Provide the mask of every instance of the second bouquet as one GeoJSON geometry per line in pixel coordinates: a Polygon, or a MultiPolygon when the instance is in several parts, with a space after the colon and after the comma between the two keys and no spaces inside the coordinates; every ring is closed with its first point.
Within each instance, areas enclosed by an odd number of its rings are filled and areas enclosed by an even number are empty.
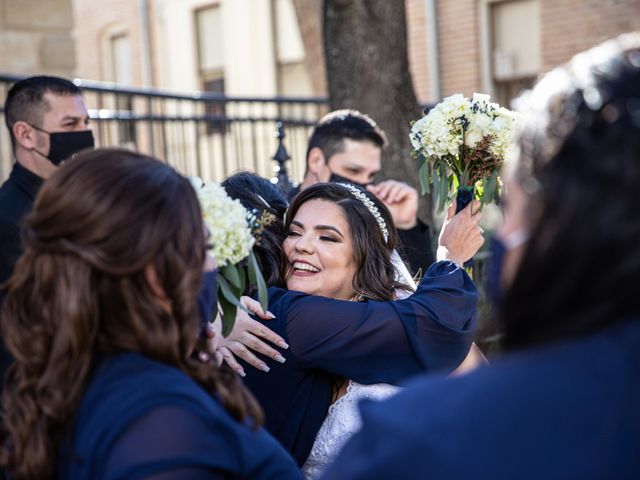
{"type": "Polygon", "coordinates": [[[476,94],[470,99],[459,93],[446,98],[430,110],[428,114],[414,123],[410,135],[411,142],[419,162],[419,174],[423,194],[433,192],[433,199],[438,211],[442,211],[455,192],[458,212],[475,198],[483,205],[492,202],[497,198],[500,183],[499,174],[505,158],[512,145],[517,118],[515,113],[492,102],[488,95],[476,94]]]}

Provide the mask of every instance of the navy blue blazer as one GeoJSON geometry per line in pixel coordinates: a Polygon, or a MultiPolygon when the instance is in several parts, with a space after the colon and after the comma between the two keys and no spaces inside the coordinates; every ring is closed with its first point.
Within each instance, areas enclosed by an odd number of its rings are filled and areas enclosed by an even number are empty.
{"type": "Polygon", "coordinates": [[[361,408],[364,422],[362,430],[350,440],[323,478],[334,480],[431,479],[640,479],[640,321],[636,319],[583,338],[511,354],[493,365],[459,378],[449,379],[433,378],[420,380],[395,397],[381,403],[363,402],[361,408]]]}
{"type": "Polygon", "coordinates": [[[300,465],[304,463],[331,404],[333,390],[337,382],[346,378],[365,384],[380,383],[398,384],[414,374],[442,370],[449,372],[457,367],[467,354],[475,333],[477,292],[471,280],[462,269],[447,261],[435,263],[423,278],[416,292],[407,299],[387,302],[352,302],[336,300],[271,287],[269,308],[276,318],[262,323],[283,337],[291,347],[283,352],[286,363],[280,364],[270,359],[265,360],[272,371],[266,373],[247,366],[245,382],[264,409],[267,429],[289,450],[300,465]]]}

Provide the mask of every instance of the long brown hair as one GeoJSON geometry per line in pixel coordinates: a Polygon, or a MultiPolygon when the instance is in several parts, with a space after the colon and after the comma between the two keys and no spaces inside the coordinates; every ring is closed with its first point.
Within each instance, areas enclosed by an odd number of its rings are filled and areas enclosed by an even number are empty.
{"type": "Polygon", "coordinates": [[[396,280],[396,270],[391,260],[391,256],[397,242],[397,235],[390,212],[379,199],[365,191],[361,190],[376,206],[388,229],[388,238],[386,242],[377,220],[361,200],[357,198],[344,186],[334,183],[318,183],[307,188],[297,195],[286,214],[285,231],[288,232],[292,221],[300,207],[306,202],[317,199],[334,203],[341,208],[351,231],[354,259],[357,265],[357,270],[353,280],[353,288],[358,300],[369,300],[386,301],[395,299],[396,289],[411,291],[410,287],[396,280]]]}
{"type": "Polygon", "coordinates": [[[195,301],[201,279],[205,246],[202,218],[197,198],[189,182],[170,167],[154,159],[130,151],[105,149],[88,153],[68,162],[45,183],[22,227],[25,249],[8,284],[2,317],[2,331],[7,347],[15,359],[6,376],[2,398],[3,416],[0,461],[16,478],[43,478],[51,475],[56,465],[56,448],[80,401],[96,356],[134,350],[154,359],[177,367],[219,398],[229,413],[239,420],[247,415],[260,416],[257,404],[232,374],[190,358],[196,340],[199,320],[195,301]],[[145,276],[145,268],[152,265],[172,307],[168,311],[159,304],[145,276]]]}

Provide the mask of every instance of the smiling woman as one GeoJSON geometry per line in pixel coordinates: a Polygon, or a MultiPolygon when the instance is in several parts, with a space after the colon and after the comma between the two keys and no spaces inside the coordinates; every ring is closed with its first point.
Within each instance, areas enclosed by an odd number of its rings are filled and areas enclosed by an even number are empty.
{"type": "MultiPolygon", "coordinates": [[[[289,267],[286,283],[288,289],[341,300],[392,300],[396,289],[408,290],[408,286],[395,281],[395,267],[390,259],[397,242],[397,237],[394,229],[389,230],[386,226],[392,224],[391,217],[386,208],[376,200],[380,208],[371,203],[378,217],[373,216],[365,203],[351,193],[351,188],[361,195],[365,193],[350,185],[320,184],[302,192],[290,208],[286,226],[287,238],[283,244],[289,267]],[[383,231],[377,218],[381,220],[385,230],[383,231]]],[[[365,196],[371,201],[374,197],[365,196]]]]}
{"type": "Polygon", "coordinates": [[[376,197],[354,186],[329,183],[310,186],[297,196],[287,213],[284,263],[287,290],[271,286],[269,293],[269,308],[276,318],[263,321],[264,325],[282,336],[291,347],[282,353],[284,362],[265,360],[265,372],[246,367],[245,382],[264,408],[267,428],[292,453],[301,466],[307,460],[332,403],[345,392],[345,387],[353,382],[364,384],[388,383],[397,385],[411,375],[431,371],[450,372],[458,366],[469,350],[475,329],[476,290],[466,273],[457,265],[472,256],[482,243],[477,215],[471,215],[470,208],[446,220],[441,238],[448,256],[433,265],[424,276],[415,293],[404,300],[395,300],[397,292],[410,288],[397,280],[397,267],[392,260],[397,237],[389,211],[376,197]]]}
{"type": "Polygon", "coordinates": [[[312,200],[302,206],[291,223],[284,244],[285,252],[290,264],[290,273],[287,279],[287,289],[344,300],[351,300],[354,296],[353,286],[344,282],[345,278],[353,278],[356,271],[350,228],[342,211],[337,205],[323,200],[312,200]]]}

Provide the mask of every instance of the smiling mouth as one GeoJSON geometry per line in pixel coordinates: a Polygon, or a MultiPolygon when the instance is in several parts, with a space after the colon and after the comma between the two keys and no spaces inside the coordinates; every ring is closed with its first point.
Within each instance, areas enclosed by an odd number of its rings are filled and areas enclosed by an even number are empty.
{"type": "Polygon", "coordinates": [[[292,266],[293,268],[293,273],[296,274],[300,273],[301,274],[307,274],[316,273],[320,272],[320,269],[310,264],[303,262],[293,262],[292,266]]]}

